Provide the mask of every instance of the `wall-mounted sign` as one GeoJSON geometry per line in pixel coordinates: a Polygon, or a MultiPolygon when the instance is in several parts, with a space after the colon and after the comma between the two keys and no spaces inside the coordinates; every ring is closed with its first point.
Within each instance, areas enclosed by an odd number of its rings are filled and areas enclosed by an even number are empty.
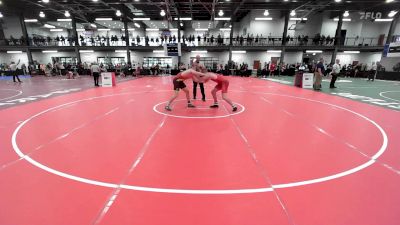
{"type": "Polygon", "coordinates": [[[181,56],[181,43],[171,43],[169,44],[165,44],[164,46],[164,50],[167,54],[167,56],[181,56]]]}
{"type": "Polygon", "coordinates": [[[360,12],[360,19],[363,20],[381,19],[382,17],[382,13],[380,12],[360,12]]]}

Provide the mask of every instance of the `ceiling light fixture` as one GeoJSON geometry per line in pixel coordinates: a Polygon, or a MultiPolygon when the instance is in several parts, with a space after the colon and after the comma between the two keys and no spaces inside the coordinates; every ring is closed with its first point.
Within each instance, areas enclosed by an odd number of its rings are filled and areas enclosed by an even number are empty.
{"type": "MultiPolygon", "coordinates": [[[[343,18],[343,22],[350,22],[351,20],[351,18],[343,18]]],[[[334,21],[339,21],[339,18],[334,18],[334,21]]]]}
{"type": "Polygon", "coordinates": [[[206,53],[209,51],[205,50],[194,50],[190,52],[194,53],[206,53]]]}
{"type": "Polygon", "coordinates": [[[321,53],[324,51],[320,50],[306,50],[306,53],[321,53]]]}
{"type": "Polygon", "coordinates": [[[44,27],[47,28],[53,29],[56,28],[55,26],[47,24],[44,24],[44,27]]]}
{"type": "Polygon", "coordinates": [[[269,15],[269,11],[267,10],[264,11],[264,16],[268,16],[269,15]]]}
{"type": "Polygon", "coordinates": [[[44,18],[45,16],[44,12],[42,11],[40,11],[39,16],[39,17],[44,18]]]}
{"type": "Polygon", "coordinates": [[[47,3],[49,3],[49,0],[42,0],[42,2],[47,3]]]}
{"type": "Polygon", "coordinates": [[[294,17],[289,19],[292,21],[300,21],[301,20],[306,21],[309,19],[305,18],[300,18],[294,17]]]}
{"type": "Polygon", "coordinates": [[[389,17],[393,17],[399,12],[395,11],[392,11],[388,14],[389,17]]]}
{"type": "Polygon", "coordinates": [[[59,51],[55,50],[43,50],[42,53],[56,53],[59,51]]]}
{"type": "Polygon", "coordinates": [[[120,17],[122,14],[120,10],[117,10],[116,12],[116,16],[120,17]]]}
{"type": "Polygon", "coordinates": [[[290,12],[290,16],[295,16],[296,14],[295,10],[293,10],[290,12]]]}
{"type": "Polygon", "coordinates": [[[231,18],[229,17],[219,17],[215,18],[215,20],[231,20],[231,18]]]}
{"type": "Polygon", "coordinates": [[[94,20],[99,21],[112,21],[112,18],[97,18],[94,20]]]}
{"type": "Polygon", "coordinates": [[[164,17],[166,14],[164,10],[161,10],[160,15],[164,17]]]}
{"type": "Polygon", "coordinates": [[[80,53],[92,53],[95,51],[93,50],[79,50],[80,53]]]}
{"type": "Polygon", "coordinates": [[[274,19],[270,17],[269,17],[256,17],[255,20],[257,20],[270,21],[274,19]]]}
{"type": "Polygon", "coordinates": [[[65,17],[70,17],[70,15],[69,11],[65,11],[65,15],[64,13],[65,17]]]}
{"type": "Polygon", "coordinates": [[[140,24],[136,23],[134,23],[134,25],[135,27],[140,28],[141,27],[140,24]]]}
{"type": "Polygon", "coordinates": [[[222,17],[224,14],[223,10],[219,10],[218,15],[222,17]]]}
{"type": "Polygon", "coordinates": [[[132,20],[137,21],[148,21],[151,19],[149,18],[135,18],[132,20]]]}
{"type": "Polygon", "coordinates": [[[236,50],[238,51],[232,51],[232,53],[240,54],[244,54],[247,52],[243,50],[244,51],[240,50],[236,50]]]}
{"type": "Polygon", "coordinates": [[[361,52],[359,51],[344,51],[344,53],[349,54],[358,54],[361,52]]]}
{"type": "Polygon", "coordinates": [[[349,11],[345,11],[343,15],[344,17],[348,17],[349,15],[349,11]]]}
{"type": "Polygon", "coordinates": [[[7,51],[8,54],[15,54],[22,53],[22,51],[7,51]]]}
{"type": "Polygon", "coordinates": [[[393,18],[388,18],[390,19],[376,19],[373,21],[378,22],[389,22],[393,21],[393,18]]]}
{"type": "Polygon", "coordinates": [[[39,21],[36,19],[24,19],[24,22],[28,23],[37,22],[39,21]]]}
{"type": "Polygon", "coordinates": [[[0,11],[0,18],[3,18],[3,15],[0,11]]]}

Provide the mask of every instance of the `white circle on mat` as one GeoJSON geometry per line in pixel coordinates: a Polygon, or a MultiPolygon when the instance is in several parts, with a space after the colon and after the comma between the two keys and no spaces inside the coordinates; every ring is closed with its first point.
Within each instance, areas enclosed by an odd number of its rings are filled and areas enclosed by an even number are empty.
{"type": "Polygon", "coordinates": [[[345,171],[319,178],[295,182],[279,184],[273,184],[272,187],[265,187],[246,189],[203,189],[199,190],[191,189],[168,188],[139,186],[111,183],[90,179],[69,174],[51,168],[36,161],[22,152],[17,143],[17,136],[20,130],[30,121],[35,118],[53,110],[55,110],[68,105],[95,99],[115,96],[127,94],[133,94],[131,93],[126,93],[102,96],[83,99],[67,103],[47,109],[36,114],[23,121],[13,132],[11,141],[14,151],[22,158],[33,165],[52,174],[76,181],[88,184],[112,188],[120,188],[130,190],[149,192],[166,193],[183,194],[206,195],[204,194],[213,195],[240,194],[271,192],[276,189],[295,187],[319,183],[344,177],[362,170],[372,165],[386,150],[388,142],[388,138],[385,132],[376,122],[361,114],[346,108],[329,103],[311,99],[288,95],[274,93],[254,92],[249,92],[258,94],[273,95],[292,98],[319,103],[344,110],[364,119],[374,125],[381,133],[383,140],[381,147],[367,162],[345,171]]]}

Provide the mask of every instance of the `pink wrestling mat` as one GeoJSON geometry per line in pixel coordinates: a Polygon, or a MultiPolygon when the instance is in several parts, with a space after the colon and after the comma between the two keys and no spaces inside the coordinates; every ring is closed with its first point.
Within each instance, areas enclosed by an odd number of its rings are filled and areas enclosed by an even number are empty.
{"type": "MultiPolygon", "coordinates": [[[[256,79],[231,77],[228,95],[239,107],[238,112],[232,113],[230,106],[221,101],[220,109],[210,109],[212,82],[206,84],[207,102],[195,101],[196,108],[188,109],[182,92],[171,113],[164,110],[165,103],[173,92],[171,77],[140,78],[119,84],[114,88],[93,88],[1,110],[0,134],[0,225],[85,225],[89,224],[114,225],[186,225],[190,224],[209,225],[243,225],[248,224],[265,225],[397,225],[400,220],[400,138],[400,117],[398,112],[334,96],[256,79]]],[[[185,81],[189,88],[192,81],[185,81]]]]}

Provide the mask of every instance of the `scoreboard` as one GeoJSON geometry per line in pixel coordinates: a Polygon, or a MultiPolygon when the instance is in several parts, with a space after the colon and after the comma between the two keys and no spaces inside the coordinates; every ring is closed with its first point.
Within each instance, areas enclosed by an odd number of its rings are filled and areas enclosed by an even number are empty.
{"type": "Polygon", "coordinates": [[[179,43],[168,43],[164,45],[164,50],[167,56],[181,56],[181,44],[179,43]]]}

